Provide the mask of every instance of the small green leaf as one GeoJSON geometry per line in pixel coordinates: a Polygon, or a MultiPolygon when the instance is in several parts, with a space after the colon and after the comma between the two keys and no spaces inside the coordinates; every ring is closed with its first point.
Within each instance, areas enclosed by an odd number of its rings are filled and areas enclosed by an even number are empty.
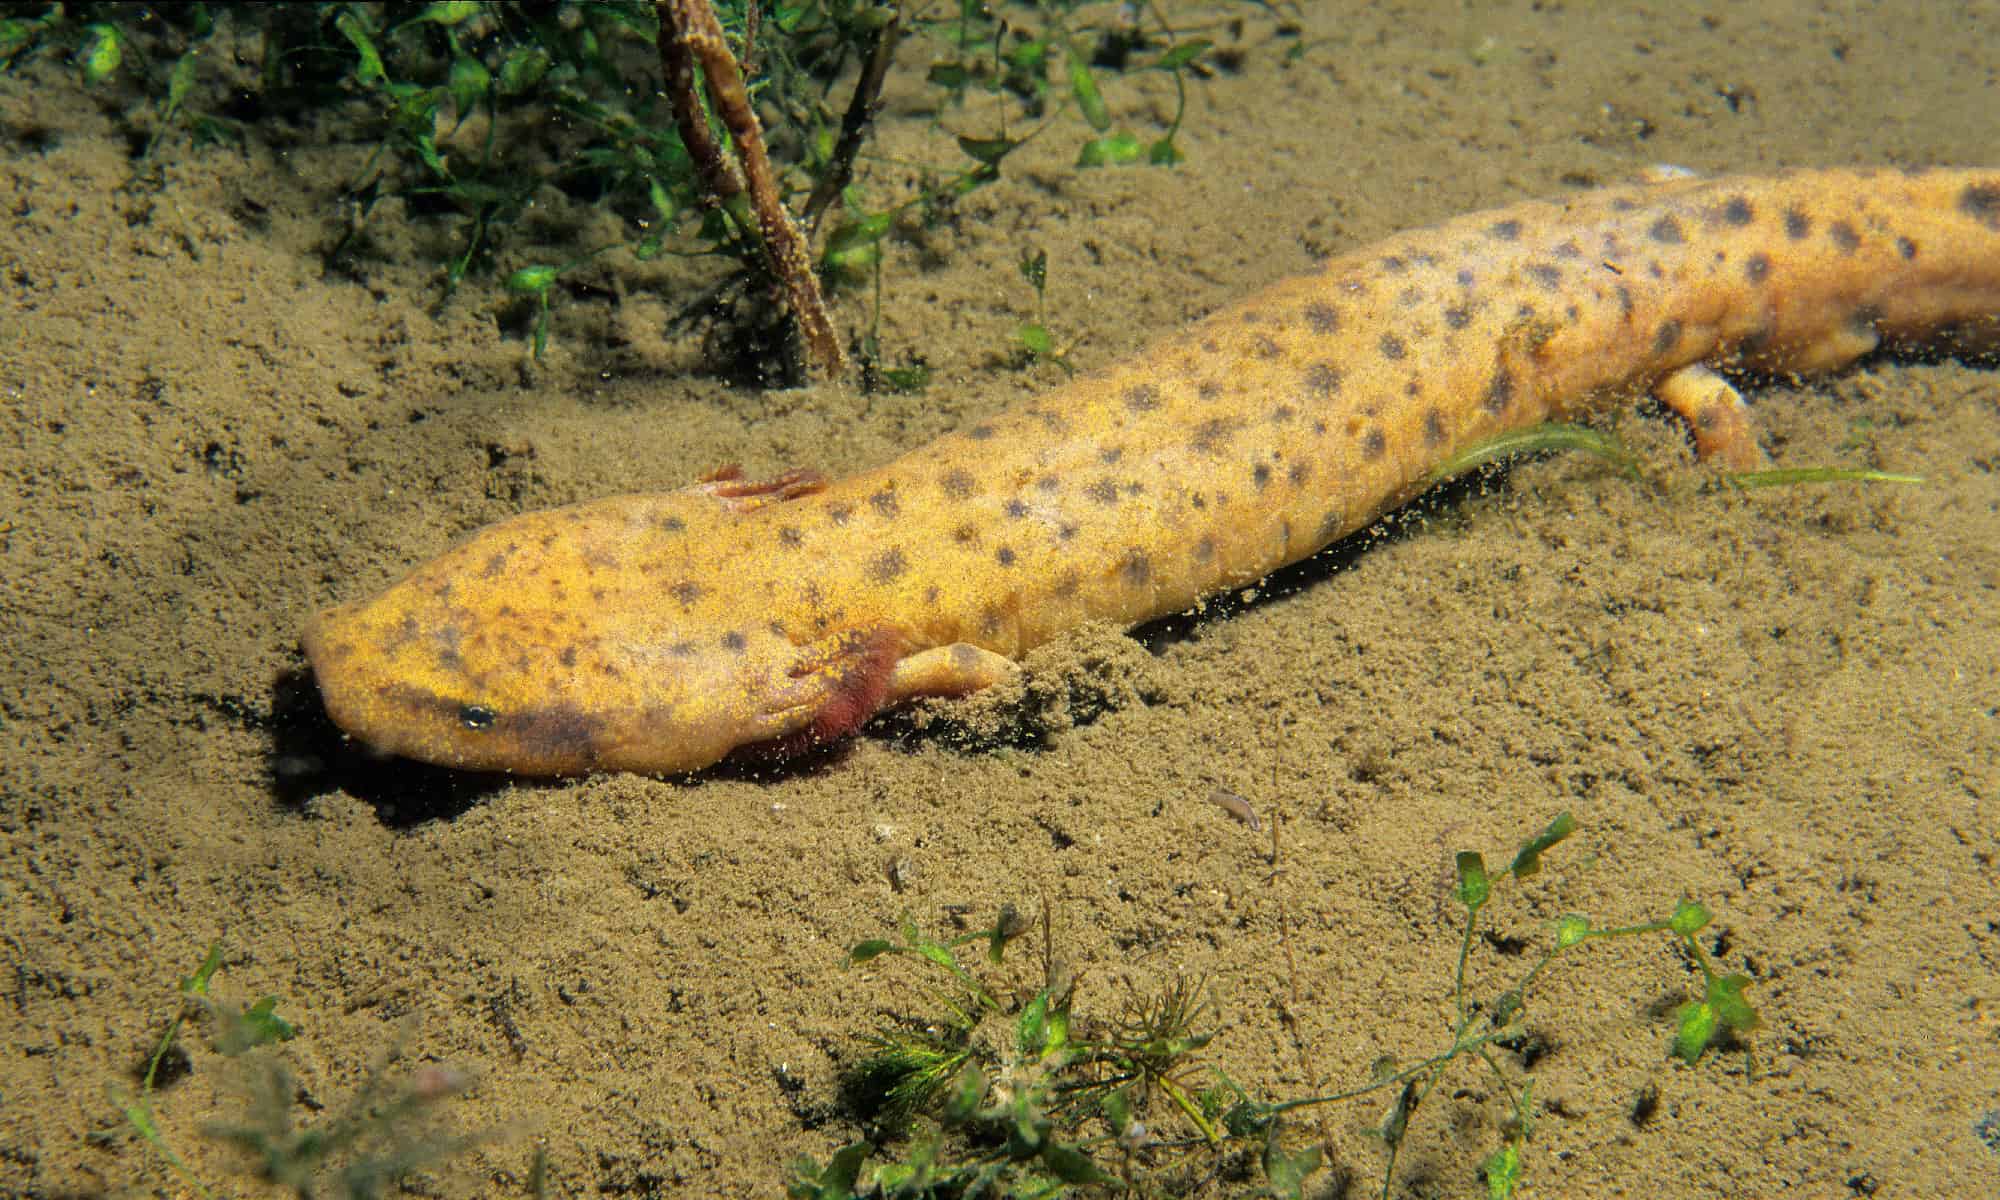
{"type": "Polygon", "coordinates": [[[1556,940],[1557,950],[1566,949],[1583,941],[1590,935],[1591,926],[1587,917],[1571,915],[1564,917],[1558,922],[1556,940]]]}
{"type": "Polygon", "coordinates": [[[1172,166],[1184,161],[1185,157],[1170,136],[1151,143],[1147,150],[1147,158],[1150,165],[1163,166],[1172,166]]]}
{"type": "Polygon", "coordinates": [[[190,49],[179,57],[171,70],[166,104],[162,111],[162,120],[170,120],[183,104],[195,81],[198,67],[197,49],[190,49]]]}
{"type": "Polygon", "coordinates": [[[1077,162],[1078,167],[1093,167],[1124,164],[1136,161],[1144,151],[1137,137],[1129,132],[1119,132],[1086,142],[1080,152],[1077,162]]]}
{"type": "Polygon", "coordinates": [[[1082,1150],[1073,1146],[1049,1141],[1043,1146],[1040,1157],[1043,1164],[1059,1181],[1075,1185],[1116,1186],[1120,1180],[1103,1170],[1082,1150]]]}
{"type": "Polygon", "coordinates": [[[959,1074],[950,1093],[945,1099],[940,1115],[941,1122],[948,1127],[964,1123],[976,1113],[987,1092],[987,1083],[984,1075],[975,1064],[968,1062],[959,1074]]]}
{"type": "Polygon", "coordinates": [[[1491,891],[1491,882],[1480,854],[1472,851],[1462,851],[1455,856],[1458,884],[1456,898],[1470,910],[1476,911],[1487,902],[1491,891]]]}
{"type": "Polygon", "coordinates": [[[1677,933],[1690,938],[1707,925],[1712,919],[1710,912],[1702,905],[1697,902],[1683,899],[1679,904],[1669,922],[1671,928],[1677,933]]]}
{"type": "Polygon", "coordinates": [[[0,20],[0,63],[8,62],[27,46],[34,36],[35,24],[17,19],[0,20]]]}
{"type": "Polygon", "coordinates": [[[1122,1137],[1131,1121],[1130,1101],[1122,1087],[1105,1094],[1098,1105],[1113,1133],[1122,1137]]]}
{"type": "Polygon", "coordinates": [[[1571,814],[1566,811],[1561,813],[1542,831],[1523,843],[1508,871],[1518,878],[1525,879],[1539,872],[1541,854],[1567,838],[1575,830],[1575,822],[1571,814]]]}
{"type": "Polygon", "coordinates": [[[927,73],[927,82],[935,86],[954,91],[962,90],[970,80],[972,74],[964,65],[956,62],[933,63],[927,73]]]}
{"type": "Polygon", "coordinates": [[[1047,266],[1047,254],[1045,250],[1036,249],[1031,251],[1024,251],[1018,264],[1018,268],[1023,276],[1039,294],[1045,289],[1047,266]]]}
{"type": "Polygon", "coordinates": [[[1509,1143],[1488,1156],[1480,1166],[1487,1181],[1489,1200],[1508,1200],[1514,1193],[1524,1173],[1520,1148],[1517,1143],[1509,1143]]]}
{"type": "Polygon", "coordinates": [[[537,295],[545,294],[557,277],[558,267],[538,265],[519,269],[510,275],[505,282],[506,289],[517,293],[537,295]]]}
{"type": "Polygon", "coordinates": [[[1018,343],[1031,354],[1037,357],[1045,357],[1051,354],[1053,349],[1053,341],[1046,328],[1039,324],[1025,323],[1016,328],[1015,337],[1018,343]]]}
{"type": "Polygon", "coordinates": [[[1017,1022],[1017,1049],[1024,1057],[1039,1058],[1049,1042],[1049,1023],[1048,1019],[1049,997],[1047,991],[1039,992],[1023,1011],[1017,1022]]]}
{"type": "Polygon", "coordinates": [[[522,46],[509,53],[501,65],[499,74],[500,90],[506,95],[518,95],[534,87],[548,73],[551,63],[550,55],[538,46],[522,46]]]}
{"type": "MultiPolygon", "coordinates": [[[[883,369],[880,373],[882,379],[895,391],[905,393],[920,391],[927,387],[931,374],[930,367],[919,364],[904,367],[883,369]]],[[[998,951],[989,951],[989,956],[998,951]]]]}
{"type": "Polygon", "coordinates": [[[1717,1011],[1709,1003],[1689,1001],[1677,1010],[1678,1029],[1675,1039],[1675,1054],[1691,1065],[1697,1061],[1716,1033],[1719,1024],[1717,1011]]]}
{"type": "Polygon", "coordinates": [[[99,83],[114,73],[123,61],[123,36],[116,27],[105,23],[94,23],[84,27],[88,38],[78,52],[84,82],[90,86],[99,83]]]}
{"type": "Polygon", "coordinates": [[[1110,115],[1086,61],[1072,53],[1068,61],[1071,90],[1086,121],[1101,134],[1110,127],[1110,115]]]}
{"type": "Polygon", "coordinates": [[[1209,50],[1213,43],[1207,39],[1195,39],[1172,47],[1152,66],[1157,69],[1175,70],[1198,58],[1209,50]]]}
{"type": "Polygon", "coordinates": [[[182,995],[191,997],[208,995],[209,984],[222,964],[222,952],[219,940],[210,946],[202,964],[189,976],[181,980],[179,985],[182,995]]]}
{"type": "Polygon", "coordinates": [[[664,221],[671,221],[678,212],[678,208],[665,186],[655,177],[648,181],[650,202],[659,218],[664,221]]]}
{"type": "Polygon", "coordinates": [[[1707,991],[1707,1001],[1723,1024],[1733,1031],[1746,1032],[1756,1029],[1761,1023],[1757,1011],[1744,999],[1743,991],[1752,982],[1747,975],[1733,974],[1726,977],[1712,980],[1707,991]]]}
{"type": "Polygon", "coordinates": [[[824,1169],[818,1168],[809,1156],[802,1156],[793,1163],[794,1179],[788,1187],[788,1195],[796,1200],[848,1200],[855,1195],[855,1187],[862,1164],[874,1148],[866,1141],[849,1144],[836,1151],[824,1169]]]}
{"type": "Polygon", "coordinates": [[[1386,1144],[1393,1148],[1399,1146],[1407,1131],[1408,1124],[1418,1101],[1418,1082],[1414,1079],[1405,1082],[1378,1132],[1386,1144]]]}
{"type": "Polygon", "coordinates": [[[840,226],[828,237],[826,259],[839,264],[853,250],[878,243],[894,225],[894,212],[885,211],[866,215],[855,221],[840,226]]]}
{"type": "Polygon", "coordinates": [[[1003,138],[983,139],[960,136],[957,141],[961,151],[973,159],[989,166],[997,165],[1001,160],[1022,144],[1019,140],[1003,138]]]}
{"type": "Polygon", "coordinates": [[[869,938],[864,942],[856,942],[848,952],[848,966],[857,966],[874,958],[879,958],[897,946],[887,938],[869,938]]]}
{"type": "Polygon", "coordinates": [[[1287,1153],[1280,1140],[1280,1122],[1273,1119],[1266,1128],[1261,1163],[1272,1193],[1278,1197],[1296,1200],[1302,1196],[1304,1182],[1321,1164],[1321,1151],[1317,1145],[1309,1145],[1294,1153],[1287,1153]]]}
{"type": "Polygon", "coordinates": [[[429,22],[443,26],[455,26],[477,14],[481,5],[476,0],[440,0],[426,5],[425,9],[412,19],[411,23],[429,22]]]}
{"type": "Polygon", "coordinates": [[[354,47],[360,59],[356,72],[356,81],[365,87],[386,81],[386,70],[371,37],[352,11],[344,11],[335,19],[335,27],[354,47]]]}
{"type": "Polygon", "coordinates": [[[251,1045],[263,1045],[279,1041],[287,1041],[296,1036],[296,1027],[274,1012],[279,999],[274,995],[266,995],[245,1010],[242,1020],[244,1031],[251,1045]]]}
{"type": "Polygon", "coordinates": [[[492,88],[492,77],[487,68],[473,56],[461,54],[455,56],[451,64],[448,87],[458,117],[462,120],[492,88]]]}

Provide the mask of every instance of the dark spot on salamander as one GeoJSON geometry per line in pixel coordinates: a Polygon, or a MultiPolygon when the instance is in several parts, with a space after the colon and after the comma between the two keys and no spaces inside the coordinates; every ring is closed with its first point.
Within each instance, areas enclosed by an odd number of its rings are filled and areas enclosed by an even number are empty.
{"type": "Polygon", "coordinates": [[[663,532],[678,533],[684,531],[685,523],[681,517],[669,515],[661,519],[658,523],[663,532]]]}
{"type": "Polygon", "coordinates": [[[1132,412],[1144,412],[1151,411],[1159,407],[1159,398],[1157,389],[1151,384],[1139,384],[1126,388],[1122,397],[1125,407],[1132,412]]]}
{"type": "Polygon", "coordinates": [[[971,439],[981,441],[987,440],[993,437],[996,431],[994,426],[989,423],[982,423],[971,427],[968,431],[968,435],[971,439]]]}
{"type": "Polygon", "coordinates": [[[1018,498],[1007,500],[1003,510],[1006,516],[1011,519],[1019,519],[1025,517],[1029,511],[1026,503],[1018,498]]]}
{"type": "Polygon", "coordinates": [[[578,649],[574,644],[565,646],[558,656],[560,664],[566,667],[574,667],[578,657],[578,649]]]}
{"type": "Polygon", "coordinates": [[[1473,286],[1476,276],[1470,268],[1461,268],[1456,274],[1456,280],[1461,286],[1469,288],[1473,286]]]}
{"type": "Polygon", "coordinates": [[[870,561],[867,568],[868,579],[879,584],[887,584],[902,576],[907,570],[907,562],[901,550],[895,547],[875,555],[870,561]]]}
{"type": "Polygon", "coordinates": [[[870,503],[881,517],[888,518],[893,518],[899,515],[900,507],[895,491],[886,489],[875,493],[870,496],[870,503]]]}
{"type": "Polygon", "coordinates": [[[952,536],[955,542],[962,545],[971,545],[977,543],[979,539],[978,527],[969,522],[960,524],[954,528],[952,536]]]}
{"type": "Polygon", "coordinates": [[[699,583],[692,581],[681,581],[672,586],[671,592],[678,602],[685,607],[691,607],[703,596],[704,590],[699,583]]]}
{"type": "Polygon", "coordinates": [[[1386,451],[1386,435],[1380,427],[1371,427],[1361,440],[1361,450],[1364,460],[1373,461],[1380,459],[1386,451]]]}
{"type": "Polygon", "coordinates": [[[1296,408],[1289,404],[1279,404],[1272,409],[1269,415],[1270,422],[1274,424],[1287,424],[1296,418],[1297,412],[1296,408]]]}
{"type": "Polygon", "coordinates": [[[1276,341],[1269,336],[1260,334],[1252,342],[1253,353],[1258,357],[1268,359],[1278,357],[1281,353],[1281,349],[1276,341]]]}
{"type": "Polygon", "coordinates": [[[1682,244],[1685,239],[1678,221],[1672,215],[1663,215],[1648,228],[1648,237],[1661,244],[1682,244]]]}
{"type": "Polygon", "coordinates": [[[1402,338],[1393,333],[1384,333],[1381,337],[1379,343],[1379,350],[1385,358],[1392,360],[1400,360],[1405,356],[1406,348],[1402,338]]]}
{"type": "Polygon", "coordinates": [[[1852,254],[1860,244],[1860,237],[1851,224],[1845,221],[1838,221],[1831,224],[1828,229],[1828,235],[1842,253],[1852,254]]]}
{"type": "Polygon", "coordinates": [[[1630,290],[1627,286],[1621,283],[1615,287],[1615,294],[1619,297],[1622,318],[1629,320],[1635,312],[1635,303],[1630,290]]]}
{"type": "Polygon", "coordinates": [[[1662,322],[1657,329],[1653,341],[1653,354],[1658,355],[1665,354],[1678,344],[1682,335],[1682,327],[1679,321],[1670,319],[1662,322]]]}
{"type": "Polygon", "coordinates": [[[1129,586],[1139,587],[1148,583],[1152,578],[1150,560],[1145,551],[1137,547],[1129,549],[1120,566],[1121,576],[1129,586]]]}
{"type": "Polygon", "coordinates": [[[1085,495],[1094,502],[1107,507],[1116,505],[1118,500],[1118,487],[1114,480],[1102,479],[1085,487],[1085,495]]]}
{"type": "Polygon", "coordinates": [[[1771,261],[1766,254],[1759,252],[1750,255],[1745,262],[1745,276],[1750,283],[1760,285],[1767,280],[1771,267],[1771,261]]]}
{"type": "Polygon", "coordinates": [[[1098,455],[1100,462],[1106,465],[1114,464],[1119,461],[1123,453],[1123,448],[1115,446],[1101,448],[1098,455]]]}
{"type": "Polygon", "coordinates": [[[1196,561],[1207,563],[1215,558],[1217,550],[1215,539],[1211,536],[1205,535],[1196,542],[1193,552],[1196,561]]]}
{"type": "Polygon", "coordinates": [[[1380,263],[1384,270],[1393,274],[1399,274],[1407,270],[1408,263],[1401,257],[1392,255],[1381,258],[1380,263]]]}
{"type": "Polygon", "coordinates": [[[1956,205],[1960,211],[1992,230],[2000,231],[2000,182],[1987,182],[1968,185],[1960,194],[1956,205]]]}
{"type": "Polygon", "coordinates": [[[835,503],[828,506],[826,510],[830,521],[837,526],[844,526],[852,516],[852,506],[844,503],[835,503]]]}
{"type": "Polygon", "coordinates": [[[1197,386],[1197,396],[1203,400],[1214,400],[1219,398],[1225,390],[1222,382],[1212,379],[1204,379],[1197,386]]]}
{"type": "Polygon", "coordinates": [[[1739,227],[1746,226],[1752,223],[1755,215],[1753,207],[1744,196],[1730,197],[1720,211],[1721,220],[1727,224],[1739,227]]]}
{"type": "Polygon", "coordinates": [[[1506,412],[1512,401],[1515,389],[1515,380],[1511,369],[1503,365],[1495,370],[1482,400],[1482,406],[1490,413],[1498,415],[1506,412]]]}
{"type": "Polygon", "coordinates": [[[995,557],[998,564],[1003,567],[1010,567],[1016,564],[1016,553],[1011,547],[1003,545],[996,550],[995,557]]]}
{"type": "Polygon", "coordinates": [[[1059,490],[1061,486],[1060,478],[1053,475],[1045,475],[1038,478],[1036,482],[1037,489],[1045,493],[1053,493],[1059,490]]]}
{"type": "Polygon", "coordinates": [[[1309,328],[1316,334],[1332,334],[1338,331],[1340,321],[1338,309],[1329,304],[1315,301],[1306,305],[1302,313],[1309,328]]]}
{"type": "Polygon", "coordinates": [[[1303,485],[1312,475],[1312,465],[1308,462],[1301,461],[1292,463],[1287,470],[1288,481],[1294,486],[1303,485]]]}
{"type": "Polygon", "coordinates": [[[1433,448],[1440,446],[1446,441],[1447,433],[1441,411],[1434,407],[1427,410],[1423,422],[1423,434],[1426,445],[1433,448]]]}
{"type": "Polygon", "coordinates": [[[1898,237],[1895,243],[1898,254],[1906,261],[1915,259],[1917,253],[1917,247],[1914,241],[1906,237],[1898,237]]]}
{"type": "Polygon", "coordinates": [[[1784,226],[1787,236],[1793,240],[1802,240],[1809,236],[1812,228],[1812,220],[1802,209],[1792,208],[1784,213],[1784,226]]]}
{"type": "Polygon", "coordinates": [[[1522,230],[1522,223],[1518,220],[1510,219],[1494,223],[1487,228],[1486,233],[1494,239],[1505,242],[1514,242],[1520,237],[1522,230]]]}
{"type": "Polygon", "coordinates": [[[1201,422],[1195,429],[1190,446],[1199,453],[1214,454],[1222,450],[1241,427],[1241,421],[1228,418],[1215,418],[1201,422]]]}
{"type": "Polygon", "coordinates": [[[1561,269],[1553,264],[1541,263],[1533,263],[1526,268],[1527,274],[1545,289],[1553,292],[1561,289],[1563,277],[1561,269]]]}
{"type": "Polygon", "coordinates": [[[1342,380],[1342,374],[1339,368],[1329,363],[1322,363],[1309,364],[1304,373],[1304,383],[1309,392],[1318,398],[1330,398],[1339,391],[1342,380]]]}
{"type": "Polygon", "coordinates": [[[798,527],[788,525],[780,527],[778,536],[781,545],[788,548],[796,548],[802,544],[803,540],[802,532],[798,527]]]}
{"type": "Polygon", "coordinates": [[[1450,306],[1443,309],[1443,318],[1447,327],[1455,330],[1465,328],[1471,322],[1471,312],[1467,306],[1450,306]]]}
{"type": "Polygon", "coordinates": [[[1271,467],[1267,464],[1260,463],[1254,466],[1252,474],[1254,485],[1260,490],[1268,485],[1271,473],[1271,467]]]}
{"type": "Polygon", "coordinates": [[[734,653],[743,653],[747,648],[747,639],[743,633],[736,631],[728,631],[721,636],[720,643],[723,648],[734,653]]]}
{"type": "Polygon", "coordinates": [[[976,480],[971,473],[961,468],[954,468],[939,478],[940,485],[950,499],[963,500],[970,496],[976,485],[976,480]]]}

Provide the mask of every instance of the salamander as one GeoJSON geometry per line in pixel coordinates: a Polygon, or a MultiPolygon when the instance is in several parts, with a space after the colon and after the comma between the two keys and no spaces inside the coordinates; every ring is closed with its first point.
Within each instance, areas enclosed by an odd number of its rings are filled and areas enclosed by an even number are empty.
{"type": "Polygon", "coordinates": [[[302,644],[333,722],[379,751],[456,767],[554,775],[614,770],[667,774],[696,771],[742,749],[786,752],[831,742],[908,697],[968,694],[1014,676],[1021,654],[1089,620],[1132,624],[1187,608],[1311,554],[1414,495],[1440,460],[1505,431],[1602,410],[1650,392],[1686,420],[1702,457],[1738,469],[1764,461],[1745,404],[1726,372],[1830,372],[1882,346],[1984,354],[2000,347],[2000,169],[1803,169],[1765,178],[1693,178],[1667,170],[1646,181],[1460,217],[1331,259],[1157,341],[1132,358],[838,482],[804,470],[756,481],[724,468],[677,492],[619,496],[514,517],[482,529],[382,592],[317,614],[302,644]]]}

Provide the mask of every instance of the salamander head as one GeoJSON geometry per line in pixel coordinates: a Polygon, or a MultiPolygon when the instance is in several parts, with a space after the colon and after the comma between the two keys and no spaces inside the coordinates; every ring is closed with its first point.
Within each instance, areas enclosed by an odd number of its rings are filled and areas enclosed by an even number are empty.
{"type": "Polygon", "coordinates": [[[768,624],[747,619],[744,603],[679,604],[662,580],[682,575],[674,555],[688,555],[684,527],[659,536],[658,498],[622,498],[520,517],[488,527],[372,598],[327,609],[312,619],[301,638],[331,719],[351,736],[383,752],[452,767],[552,776],[610,769],[672,774],[708,766],[739,746],[802,735],[825,706],[823,678],[797,669],[801,649],[768,624]]]}

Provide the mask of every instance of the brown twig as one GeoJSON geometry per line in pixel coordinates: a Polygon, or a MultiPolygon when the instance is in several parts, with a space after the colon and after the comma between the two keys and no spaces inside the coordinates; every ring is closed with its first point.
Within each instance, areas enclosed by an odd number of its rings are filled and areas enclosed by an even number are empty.
{"type": "Polygon", "coordinates": [[[900,8],[899,4],[877,34],[867,60],[864,64],[848,108],[843,118],[841,133],[830,160],[827,172],[813,190],[802,212],[803,219],[809,228],[816,229],[823,212],[845,189],[852,177],[853,162],[881,105],[881,90],[893,58],[900,31],[900,8]]]}
{"type": "Polygon", "coordinates": [[[780,199],[759,123],[751,104],[740,69],[708,0],[656,0],[659,28],[658,43],[666,84],[683,140],[713,198],[724,205],[747,191],[766,261],[783,288],[789,308],[803,335],[810,369],[824,379],[838,376],[845,368],[845,356],[821,296],[809,246],[780,199]],[[726,162],[710,131],[693,81],[697,66],[705,79],[716,109],[733,140],[742,178],[726,162]]]}

